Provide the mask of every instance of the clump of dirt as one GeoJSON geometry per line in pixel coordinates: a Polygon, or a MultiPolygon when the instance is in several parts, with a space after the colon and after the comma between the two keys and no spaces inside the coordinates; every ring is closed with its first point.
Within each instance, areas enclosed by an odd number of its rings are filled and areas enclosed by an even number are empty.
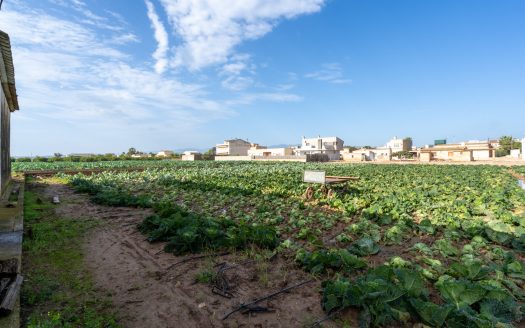
{"type": "MultiPolygon", "coordinates": [[[[223,320],[224,316],[240,304],[247,303],[297,283],[311,279],[309,275],[294,265],[292,261],[279,257],[267,258],[252,250],[217,256],[211,256],[180,262],[196,255],[179,256],[163,253],[163,243],[150,244],[135,226],[153,212],[149,209],[111,207],[93,204],[86,195],[76,193],[68,186],[50,183],[44,192],[47,197],[59,196],[61,203],[55,207],[56,215],[75,219],[98,220],[102,222],[89,235],[84,245],[85,261],[93,277],[98,292],[110,297],[121,325],[125,327],[221,327],[307,327],[320,318],[325,317],[320,304],[320,281],[314,281],[257,304],[259,312],[244,313],[240,311],[223,320]],[[226,281],[231,298],[221,296],[212,288],[217,282],[217,272],[225,266],[232,267],[220,275],[222,282],[226,281]]],[[[335,322],[325,322],[323,327],[335,327],[335,322]]]]}

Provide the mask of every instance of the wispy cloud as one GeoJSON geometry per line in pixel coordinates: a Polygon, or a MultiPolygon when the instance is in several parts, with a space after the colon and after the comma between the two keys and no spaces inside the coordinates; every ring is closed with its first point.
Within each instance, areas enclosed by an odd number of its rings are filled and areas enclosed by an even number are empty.
{"type": "Polygon", "coordinates": [[[306,74],[305,73],[305,77],[321,81],[337,84],[345,84],[353,82],[349,79],[344,78],[343,69],[339,63],[326,63],[322,65],[320,70],[306,74]]]}
{"type": "Polygon", "coordinates": [[[282,92],[264,92],[260,93],[246,93],[235,99],[228,100],[226,103],[232,106],[243,105],[247,105],[252,103],[256,101],[273,102],[279,103],[292,102],[298,102],[304,99],[300,96],[292,93],[282,92]]]}
{"type": "Polygon", "coordinates": [[[66,8],[70,8],[81,15],[78,21],[84,24],[93,26],[98,28],[105,29],[113,31],[121,31],[125,29],[126,25],[123,20],[117,20],[117,22],[114,20],[110,20],[106,17],[95,14],[94,12],[90,10],[85,2],[81,0],[50,0],[51,2],[66,8]]]}
{"type": "Polygon", "coordinates": [[[105,122],[116,122],[120,125],[135,124],[137,119],[158,119],[162,117],[164,121],[197,122],[224,115],[233,111],[219,102],[209,99],[203,85],[182,83],[172,78],[163,77],[143,67],[134,65],[132,58],[87,25],[55,17],[40,10],[26,9],[22,11],[5,10],[2,14],[0,29],[9,32],[12,37],[14,57],[21,104],[35,110],[32,114],[71,120],[86,123],[90,120],[99,120],[103,117],[105,122]]]}
{"type": "Polygon", "coordinates": [[[268,33],[283,19],[290,19],[300,15],[314,13],[321,10],[325,0],[244,0],[229,1],[227,5],[223,1],[211,0],[161,0],[171,24],[173,31],[182,41],[175,49],[175,56],[172,60],[172,66],[177,67],[185,66],[193,70],[197,70],[213,64],[221,64],[227,62],[234,52],[237,45],[244,41],[257,39],[268,33]]]}
{"type": "Polygon", "coordinates": [[[247,54],[238,54],[231,57],[228,63],[224,64],[220,69],[219,76],[223,77],[221,84],[224,88],[234,91],[239,91],[244,90],[251,86],[254,82],[252,77],[255,73],[255,65],[250,62],[251,57],[247,54]]]}
{"type": "Polygon", "coordinates": [[[117,45],[121,45],[125,44],[138,42],[140,41],[138,37],[135,34],[131,33],[124,33],[126,34],[122,34],[115,36],[111,39],[111,43],[117,45]]]}
{"type": "Polygon", "coordinates": [[[160,74],[166,70],[168,63],[168,55],[169,45],[168,34],[164,26],[156,12],[155,8],[151,1],[145,0],[147,8],[147,15],[151,23],[151,27],[153,28],[154,32],[154,36],[156,40],[158,45],[156,50],[153,55],[153,56],[156,61],[155,66],[155,71],[160,74]]]}

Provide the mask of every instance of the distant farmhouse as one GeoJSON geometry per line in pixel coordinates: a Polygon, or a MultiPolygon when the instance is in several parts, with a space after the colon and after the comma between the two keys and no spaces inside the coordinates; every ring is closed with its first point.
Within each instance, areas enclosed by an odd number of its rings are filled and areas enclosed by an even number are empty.
{"type": "Polygon", "coordinates": [[[305,138],[303,135],[302,139],[301,146],[293,150],[296,156],[301,156],[313,154],[327,154],[330,160],[339,160],[342,152],[344,148],[344,141],[337,137],[323,137],[319,136],[315,138],[305,138]]]}
{"type": "Polygon", "coordinates": [[[163,150],[159,151],[156,155],[156,157],[164,157],[164,158],[173,156],[174,154],[174,152],[170,150],[163,150]]]}
{"type": "Polygon", "coordinates": [[[15,78],[10,41],[8,34],[0,31],[0,80],[1,84],[0,107],[0,193],[3,194],[11,178],[10,138],[10,113],[19,109],[15,83],[15,78]]]}
{"type": "Polygon", "coordinates": [[[419,150],[419,159],[423,162],[429,162],[433,160],[452,161],[466,161],[489,160],[496,157],[496,149],[490,141],[470,141],[453,144],[441,143],[443,142],[436,143],[431,147],[426,147],[419,150]]]}
{"type": "Polygon", "coordinates": [[[252,145],[247,141],[236,138],[237,139],[226,140],[221,144],[216,144],[216,156],[248,156],[248,151],[252,145]]]}

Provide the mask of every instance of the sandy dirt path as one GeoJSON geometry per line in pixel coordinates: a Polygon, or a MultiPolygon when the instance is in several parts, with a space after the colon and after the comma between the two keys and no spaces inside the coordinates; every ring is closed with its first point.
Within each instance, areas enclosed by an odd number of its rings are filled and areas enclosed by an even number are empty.
{"type": "MultiPolygon", "coordinates": [[[[101,224],[90,233],[84,245],[86,265],[92,273],[98,291],[111,298],[121,325],[129,328],[160,327],[307,327],[324,315],[320,305],[320,283],[315,281],[258,304],[272,312],[249,314],[236,313],[226,320],[220,319],[236,306],[302,281],[311,279],[308,275],[283,259],[278,258],[271,261],[246,259],[242,253],[207,258],[189,261],[168,270],[171,265],[193,255],[179,257],[162,252],[163,244],[150,244],[136,228],[136,224],[152,213],[151,209],[142,209],[104,206],[93,204],[86,195],[75,193],[70,187],[59,184],[46,184],[45,197],[59,196],[61,203],[56,208],[57,215],[74,219],[93,219],[102,220],[101,224]],[[218,262],[230,265],[241,264],[225,273],[225,278],[232,287],[233,298],[229,299],[213,293],[210,285],[195,282],[196,275],[206,269],[216,271],[218,262]]],[[[336,327],[332,321],[323,327],[336,327]]]]}

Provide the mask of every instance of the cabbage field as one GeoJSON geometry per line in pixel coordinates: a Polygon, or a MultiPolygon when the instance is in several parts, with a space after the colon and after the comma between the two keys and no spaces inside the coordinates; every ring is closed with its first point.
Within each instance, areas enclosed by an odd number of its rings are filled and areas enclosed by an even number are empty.
{"type": "Polygon", "coordinates": [[[107,169],[125,168],[146,167],[170,167],[183,165],[188,162],[168,160],[118,160],[114,161],[92,162],[69,162],[65,161],[47,162],[12,162],[12,170],[16,172],[25,171],[42,170],[40,171],[49,170],[68,170],[91,169],[100,169],[98,168],[107,169]]]}
{"type": "MultiPolygon", "coordinates": [[[[142,172],[106,172],[89,176],[79,174],[66,177],[78,191],[89,193],[95,202],[116,206],[152,207],[156,212],[137,227],[152,241],[166,242],[165,251],[179,255],[213,250],[242,249],[250,245],[273,250],[323,282],[319,300],[328,317],[335,317],[348,307],[359,310],[359,322],[363,327],[404,326],[410,323],[422,323],[431,327],[517,327],[525,314],[525,193],[518,184],[515,175],[525,175],[525,167],[470,166],[466,165],[387,165],[357,164],[190,162],[167,161],[155,166],[153,162],[147,162],[151,167],[142,172]],[[360,179],[333,188],[335,192],[330,198],[316,184],[313,201],[306,201],[302,194],[309,185],[301,182],[304,169],[326,170],[327,175],[356,176],[360,179]]],[[[67,163],[92,166],[98,163],[67,163]]]]}

